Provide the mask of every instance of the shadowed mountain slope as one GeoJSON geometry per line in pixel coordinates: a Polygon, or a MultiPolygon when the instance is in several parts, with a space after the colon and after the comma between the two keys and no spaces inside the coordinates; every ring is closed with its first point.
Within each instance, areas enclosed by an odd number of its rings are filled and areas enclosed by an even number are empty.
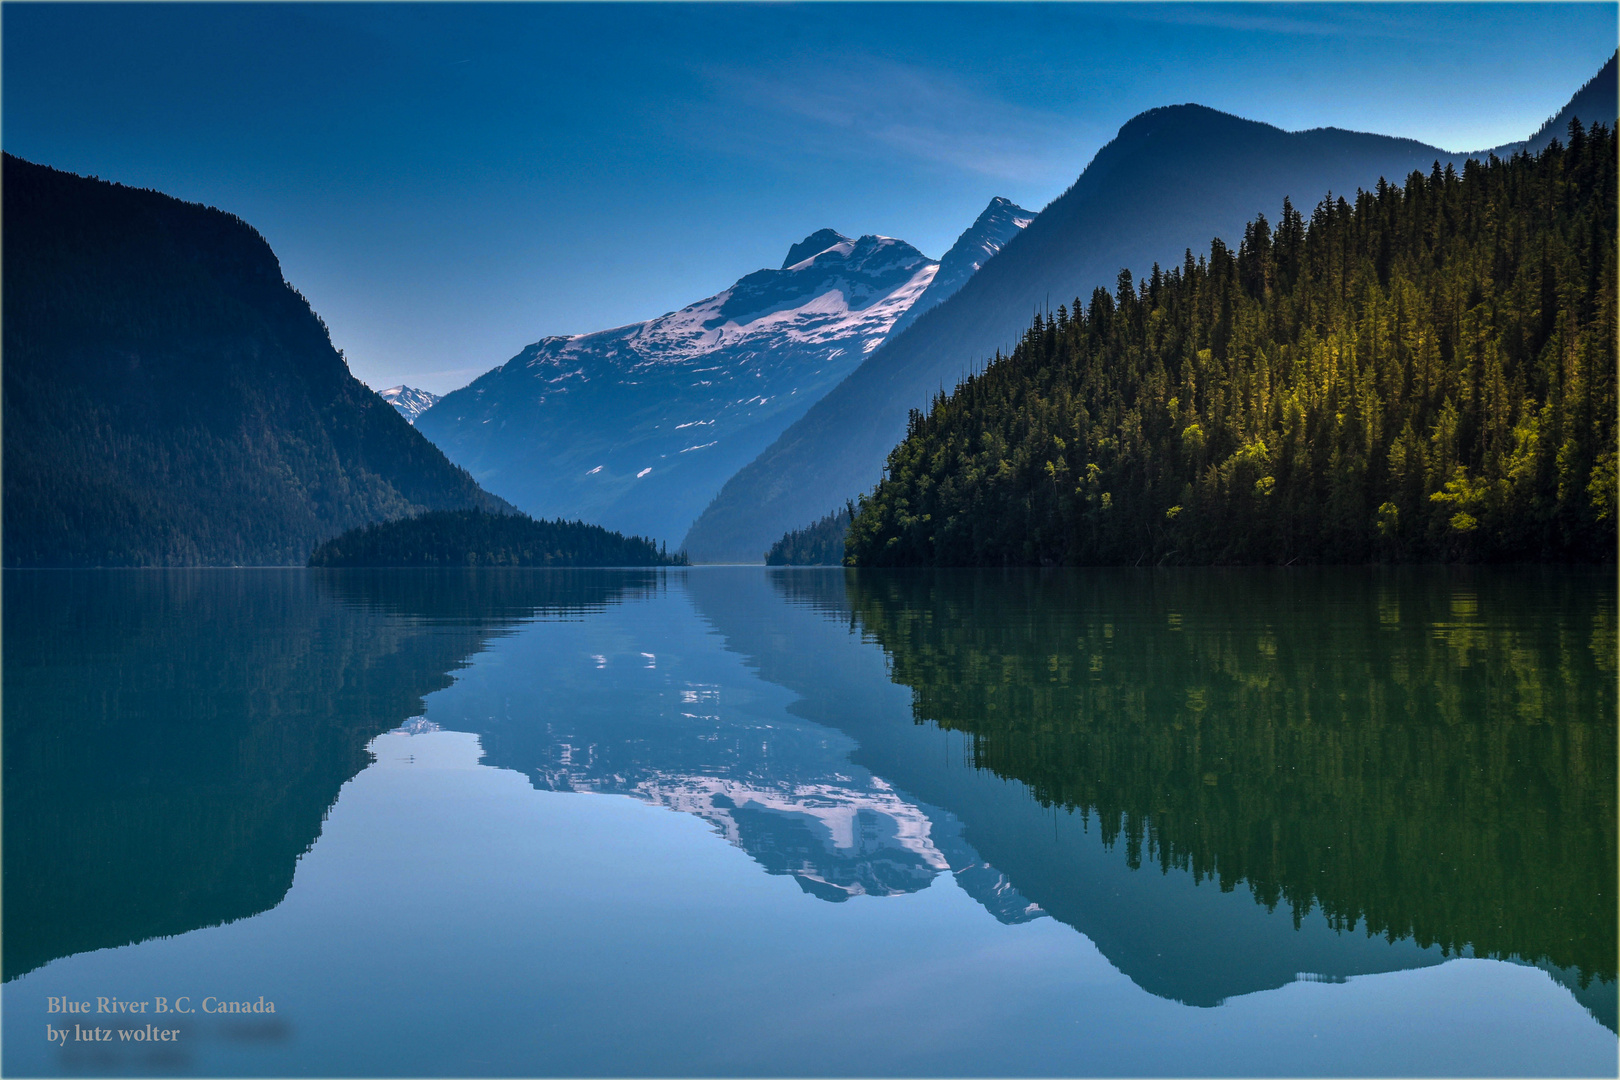
{"type": "Polygon", "coordinates": [[[1492,152],[1504,157],[1521,150],[1537,153],[1545,148],[1554,138],[1563,139],[1571,120],[1578,118],[1587,125],[1600,121],[1612,127],[1616,118],[1620,113],[1620,80],[1617,76],[1617,67],[1620,63],[1620,52],[1616,53],[1592,79],[1582,87],[1562,110],[1551,118],[1526,141],[1495,148],[1492,152]]]}

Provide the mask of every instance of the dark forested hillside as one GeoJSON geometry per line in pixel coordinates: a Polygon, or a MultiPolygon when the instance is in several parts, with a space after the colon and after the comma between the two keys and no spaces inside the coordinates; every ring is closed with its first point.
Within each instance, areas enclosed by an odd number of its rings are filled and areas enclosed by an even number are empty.
{"type": "Polygon", "coordinates": [[[685,565],[684,555],[669,556],[647,538],[629,537],[584,522],[538,521],[521,514],[474,511],[436,511],[406,519],[357,528],[319,546],[308,559],[311,566],[338,567],[558,566],[567,567],[685,565]]]}
{"type": "Polygon", "coordinates": [[[7,566],[59,565],[297,564],[319,540],[363,523],[435,508],[502,506],[352,375],[305,299],[283,280],[279,263],[261,236],[235,216],[163,195],[63,173],[8,156],[4,157],[4,561],[7,566]]]}
{"type": "Polygon", "coordinates": [[[1155,264],[1140,283],[1121,270],[1116,288],[1037,320],[1016,349],[912,419],[874,496],[862,502],[848,540],[848,561],[862,565],[1334,561],[1446,559],[1613,560],[1616,540],[1616,138],[1611,128],[1573,124],[1567,145],[1555,142],[1541,153],[1410,174],[1406,183],[1321,202],[1307,220],[1286,203],[1275,231],[1263,217],[1251,221],[1235,253],[1217,238],[1205,256],[1165,270],[1155,264]]]}
{"type": "Polygon", "coordinates": [[[788,532],[770,548],[765,557],[766,565],[825,566],[842,566],[845,551],[844,539],[853,515],[852,504],[800,529],[788,532]]]}

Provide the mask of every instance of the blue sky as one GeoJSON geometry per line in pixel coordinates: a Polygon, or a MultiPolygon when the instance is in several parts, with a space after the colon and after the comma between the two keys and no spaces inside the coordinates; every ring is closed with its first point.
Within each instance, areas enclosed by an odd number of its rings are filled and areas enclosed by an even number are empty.
{"type": "Polygon", "coordinates": [[[821,227],[902,237],[937,258],[995,194],[1038,210],[1063,191],[1125,120],[1148,107],[1193,101],[1292,130],[1329,125],[1410,137],[1458,151],[1522,139],[1565,103],[1616,48],[1616,4],[1269,5],[1083,4],[160,5],[7,3],[3,7],[3,146],[28,159],[220,206],[255,224],[280,255],[285,273],[326,320],[357,375],[378,389],[401,381],[443,393],[548,334],[586,332],[655,316],[720,290],[745,273],[779,263],[790,244],[821,227]]]}

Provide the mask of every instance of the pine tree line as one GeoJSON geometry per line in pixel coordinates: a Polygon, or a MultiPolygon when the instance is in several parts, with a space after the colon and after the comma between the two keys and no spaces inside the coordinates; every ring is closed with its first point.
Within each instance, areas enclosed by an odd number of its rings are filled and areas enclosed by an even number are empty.
{"type": "Polygon", "coordinates": [[[826,566],[842,566],[845,553],[845,536],[854,514],[853,502],[801,529],[788,532],[772,546],[765,556],[765,565],[826,566]]]}

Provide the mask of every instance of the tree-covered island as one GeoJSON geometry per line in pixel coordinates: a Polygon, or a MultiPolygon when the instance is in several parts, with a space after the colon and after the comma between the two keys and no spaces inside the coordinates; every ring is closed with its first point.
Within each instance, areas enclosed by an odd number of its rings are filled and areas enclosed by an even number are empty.
{"type": "Polygon", "coordinates": [[[684,553],[669,554],[649,538],[625,536],[596,525],[558,520],[537,520],[521,514],[464,510],[430,512],[413,517],[356,528],[319,545],[308,558],[310,567],[578,567],[687,565],[684,553]]]}

